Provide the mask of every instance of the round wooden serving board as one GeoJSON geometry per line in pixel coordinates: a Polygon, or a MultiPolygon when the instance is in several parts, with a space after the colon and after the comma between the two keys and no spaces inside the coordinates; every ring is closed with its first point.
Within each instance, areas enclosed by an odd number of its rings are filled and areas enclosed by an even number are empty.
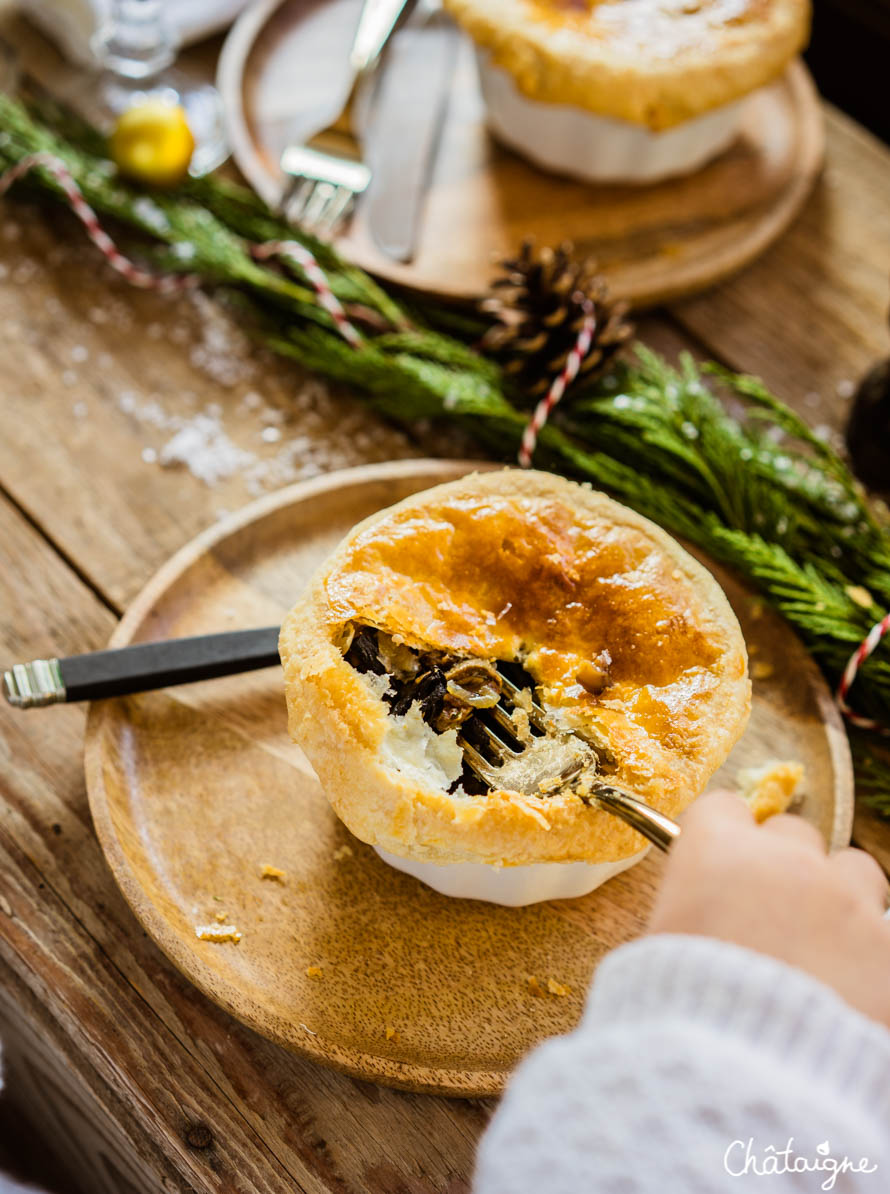
{"type": "MultiPolygon", "coordinates": [[[[702,290],[748,264],[781,234],[799,210],[821,168],[825,146],[819,97],[804,65],[797,60],[783,78],[751,99],[739,137],[727,152],[693,175],[647,187],[590,185],[547,174],[492,140],[486,130],[472,46],[465,38],[459,53],[442,139],[422,222],[421,240],[415,260],[405,265],[391,261],[376,249],[360,209],[339,246],[350,260],[386,280],[445,297],[470,299],[488,290],[494,262],[513,253],[527,235],[548,246],[571,238],[580,252],[597,256],[615,294],[642,307],[702,290]]],[[[234,158],[250,183],[272,205],[281,193],[280,155],[285,145],[316,130],[311,114],[341,91],[360,0],[257,0],[232,27],[219,62],[218,85],[224,101],[234,158]]]]}
{"type": "MultiPolygon", "coordinates": [[[[93,704],[86,733],[86,771],[91,808],[100,840],[119,884],[141,923],[182,972],[213,1000],[272,1040],[364,1079],[417,1090],[475,1097],[499,1092],[517,1061],[540,1040],[575,1026],[596,962],[611,948],[641,932],[663,862],[654,851],[639,865],[585,898],[515,909],[443,897],[383,863],[337,821],[301,752],[288,739],[281,674],[271,670],[93,704]],[[218,913],[242,932],[240,944],[198,941],[194,926],[212,923],[218,913]],[[535,997],[527,990],[530,976],[567,985],[571,995],[535,997]],[[284,883],[259,878],[264,863],[285,871],[284,883]]],[[[279,622],[318,563],[357,520],[416,491],[465,473],[471,465],[438,461],[409,461],[358,468],[295,486],[253,504],[184,547],[151,581],[119,625],[111,645],[279,622]]],[[[800,811],[835,848],[849,841],[852,810],[852,773],[846,738],[828,691],[798,639],[726,574],[718,572],[757,660],[773,666],[769,679],[755,682],[751,723],[723,775],[770,757],[799,758],[807,767],[808,783],[800,811]]]]}

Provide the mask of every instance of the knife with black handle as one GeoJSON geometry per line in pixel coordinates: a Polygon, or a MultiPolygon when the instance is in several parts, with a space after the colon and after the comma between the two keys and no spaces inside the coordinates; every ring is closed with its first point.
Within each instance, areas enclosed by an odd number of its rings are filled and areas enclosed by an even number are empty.
{"type": "Polygon", "coordinates": [[[22,709],[120,696],[281,665],[278,650],[279,627],[272,626],[137,644],[62,658],[40,659],[16,665],[3,673],[3,688],[6,699],[12,706],[22,709]]]}

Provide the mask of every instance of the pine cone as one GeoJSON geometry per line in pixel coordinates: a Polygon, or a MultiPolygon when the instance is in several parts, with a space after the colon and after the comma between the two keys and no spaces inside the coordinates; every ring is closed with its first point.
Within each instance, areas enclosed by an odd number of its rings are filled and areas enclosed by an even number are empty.
{"type": "Polygon", "coordinates": [[[635,329],[625,318],[628,303],[608,303],[608,289],[592,258],[573,259],[571,242],[537,251],[530,240],[524,241],[518,257],[500,263],[503,274],[494,280],[489,296],[482,300],[481,309],[495,320],[482,339],[482,347],[501,363],[505,372],[532,404],[541,398],[564,367],[569,352],[575,346],[586,315],[592,311],[597,320],[592,344],[577,375],[589,378],[601,372],[635,329]]]}

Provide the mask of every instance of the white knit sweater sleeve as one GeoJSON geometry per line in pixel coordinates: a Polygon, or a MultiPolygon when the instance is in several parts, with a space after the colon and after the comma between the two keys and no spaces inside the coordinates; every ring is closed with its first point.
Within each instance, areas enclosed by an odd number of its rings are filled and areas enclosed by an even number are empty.
{"type": "Polygon", "coordinates": [[[474,1194],[713,1194],[751,1190],[765,1194],[833,1190],[847,1194],[883,1194],[890,1189],[890,1032],[845,1004],[831,989],[788,965],[731,944],[691,936],[659,935],[640,939],[611,953],[598,969],[581,1024],[573,1034],[547,1042],[522,1062],[479,1148],[474,1194]]]}

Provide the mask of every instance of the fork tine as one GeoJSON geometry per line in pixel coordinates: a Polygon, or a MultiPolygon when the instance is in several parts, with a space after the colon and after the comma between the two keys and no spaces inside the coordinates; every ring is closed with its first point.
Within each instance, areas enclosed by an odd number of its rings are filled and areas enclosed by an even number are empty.
{"type": "Polygon", "coordinates": [[[284,213],[286,220],[293,225],[301,225],[303,220],[306,206],[314,191],[314,182],[305,178],[296,178],[289,204],[284,213]]]}
{"type": "Polygon", "coordinates": [[[317,226],[317,235],[323,239],[331,239],[338,226],[348,215],[356,195],[349,187],[339,186],[336,190],[317,226]]]}
{"type": "Polygon", "coordinates": [[[491,780],[491,766],[481,753],[461,735],[457,740],[462,750],[466,763],[478,778],[490,786],[491,780]]]}
{"type": "Polygon", "coordinates": [[[323,181],[317,181],[314,186],[303,211],[301,223],[304,229],[308,232],[313,233],[328,203],[334,196],[336,189],[331,183],[323,181]]]}
{"type": "Polygon", "coordinates": [[[484,734],[490,746],[501,761],[504,761],[510,758],[519,758],[522,752],[517,752],[502,740],[491,728],[481,721],[476,723],[478,729],[484,734]]]}
{"type": "Polygon", "coordinates": [[[295,179],[289,175],[285,175],[280,194],[276,206],[277,213],[285,214],[291,198],[296,184],[295,179]]]}
{"type": "Polygon", "coordinates": [[[490,712],[499,725],[515,738],[517,735],[517,727],[510,714],[501,702],[491,708],[490,712]]]}
{"type": "MultiPolygon", "coordinates": [[[[524,704],[520,701],[521,689],[498,668],[498,674],[501,680],[503,694],[509,698],[512,704],[521,708],[525,708],[524,704]]],[[[546,731],[547,727],[546,713],[541,705],[532,697],[528,711],[530,723],[536,728],[542,731],[546,731]]]]}
{"type": "Polygon", "coordinates": [[[291,204],[298,189],[305,180],[301,176],[288,173],[286,174],[278,204],[278,211],[285,216],[291,204]]]}

